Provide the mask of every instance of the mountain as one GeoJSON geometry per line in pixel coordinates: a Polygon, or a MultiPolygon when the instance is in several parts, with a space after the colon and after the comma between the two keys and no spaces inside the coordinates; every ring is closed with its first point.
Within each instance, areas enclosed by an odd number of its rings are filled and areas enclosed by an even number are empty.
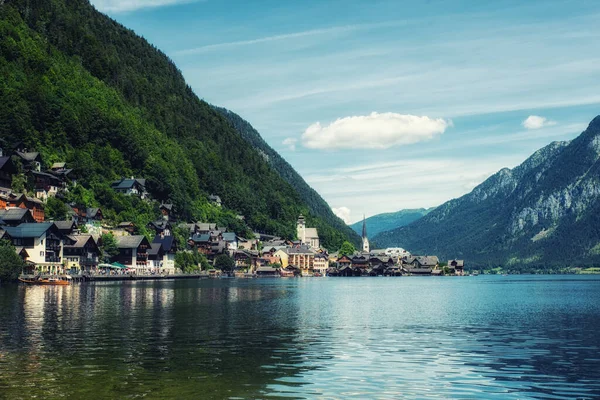
{"type": "Polygon", "coordinates": [[[351,229],[338,217],[334,214],[330,207],[320,195],[306,183],[304,179],[296,172],[290,164],[265,142],[258,131],[248,122],[235,113],[222,107],[213,106],[213,108],[227,119],[232,126],[240,135],[245,140],[258,152],[277,173],[283,179],[295,189],[303,203],[307,205],[311,214],[321,217],[313,223],[318,230],[321,236],[324,232],[327,237],[335,237],[334,241],[339,242],[344,240],[344,238],[350,238],[353,243],[360,243],[360,237],[351,229]]]}
{"type": "MultiPolygon", "coordinates": [[[[365,219],[367,228],[367,232],[370,237],[374,237],[382,232],[405,226],[417,220],[431,212],[434,208],[421,208],[417,209],[406,209],[395,212],[378,214],[365,219]]],[[[350,225],[350,226],[358,235],[362,234],[362,226],[363,222],[362,220],[350,225]]]]}
{"type": "Polygon", "coordinates": [[[419,220],[407,226],[381,233],[373,239],[381,246],[401,246],[414,253],[439,255],[441,259],[464,258],[469,265],[488,267],[498,265],[521,270],[530,270],[534,268],[556,269],[566,266],[600,265],[600,116],[594,119],[580,136],[569,142],[554,142],[538,151],[515,169],[504,168],[479,185],[470,193],[457,199],[450,200],[419,220]]]}
{"type": "Polygon", "coordinates": [[[244,214],[247,225],[259,231],[290,238],[295,235],[295,223],[299,214],[305,214],[308,226],[319,226],[323,245],[337,249],[346,238],[358,243],[358,236],[340,232],[331,224],[342,225],[321,208],[306,202],[298,191],[282,178],[260,151],[249,144],[222,115],[196,96],[172,61],[142,38],[96,10],[85,0],[5,0],[0,3],[0,139],[3,149],[20,142],[27,148],[40,152],[46,166],[57,161],[66,161],[79,183],[68,199],[89,206],[101,206],[109,217],[118,221],[135,217],[141,225],[158,214],[157,208],[114,194],[109,185],[112,180],[125,176],[145,177],[150,194],[159,201],[172,201],[180,218],[186,220],[214,220],[242,230],[235,214],[244,214]],[[224,205],[223,209],[209,205],[207,196],[214,193],[220,196],[224,205]]]}

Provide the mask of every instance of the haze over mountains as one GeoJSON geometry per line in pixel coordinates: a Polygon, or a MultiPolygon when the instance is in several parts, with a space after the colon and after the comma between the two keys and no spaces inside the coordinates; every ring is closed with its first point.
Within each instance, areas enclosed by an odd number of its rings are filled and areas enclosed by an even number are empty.
{"type": "Polygon", "coordinates": [[[412,224],[379,234],[372,239],[380,246],[401,246],[416,254],[436,254],[442,259],[464,258],[472,265],[486,266],[503,265],[516,268],[600,265],[600,116],[594,119],[580,136],[569,142],[554,142],[536,152],[515,169],[503,169],[479,185],[469,194],[447,202],[412,224]]]}
{"type": "MultiPolygon", "coordinates": [[[[405,226],[419,219],[433,210],[434,207],[426,209],[425,208],[413,209],[406,209],[395,212],[378,214],[365,219],[369,237],[373,237],[382,232],[405,226]]],[[[357,234],[361,234],[363,221],[362,220],[350,225],[350,226],[357,234]]]]}

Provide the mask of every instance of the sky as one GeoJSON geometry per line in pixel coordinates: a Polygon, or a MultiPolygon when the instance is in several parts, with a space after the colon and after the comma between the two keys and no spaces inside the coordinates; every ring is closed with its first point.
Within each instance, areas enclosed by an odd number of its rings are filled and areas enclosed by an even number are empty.
{"type": "Polygon", "coordinates": [[[196,94],[207,102],[230,109],[249,121],[270,145],[281,154],[347,223],[377,214],[408,208],[432,207],[465,194],[499,169],[516,166],[538,149],[554,141],[570,140],[580,134],[600,111],[600,1],[500,1],[433,0],[403,1],[396,0],[344,1],[316,0],[292,1],[184,0],[91,0],[95,7],[147,39],[175,62],[196,94]]]}

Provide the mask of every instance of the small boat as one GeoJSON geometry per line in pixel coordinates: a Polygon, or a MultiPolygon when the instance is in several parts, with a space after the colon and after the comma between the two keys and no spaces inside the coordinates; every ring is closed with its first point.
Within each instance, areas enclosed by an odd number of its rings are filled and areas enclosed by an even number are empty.
{"type": "Polygon", "coordinates": [[[19,281],[27,284],[36,285],[69,285],[71,282],[69,277],[46,277],[42,278],[38,278],[30,279],[19,278],[19,281]]]}
{"type": "Polygon", "coordinates": [[[320,272],[316,272],[312,275],[315,277],[323,277],[323,273],[322,275],[320,272]]]}

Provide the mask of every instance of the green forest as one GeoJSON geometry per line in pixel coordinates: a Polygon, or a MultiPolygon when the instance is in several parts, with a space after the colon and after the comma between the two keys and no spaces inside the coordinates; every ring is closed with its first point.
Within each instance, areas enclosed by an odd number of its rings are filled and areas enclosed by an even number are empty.
{"type": "Polygon", "coordinates": [[[46,166],[58,161],[67,162],[79,184],[67,199],[89,207],[100,206],[108,217],[116,221],[133,220],[141,226],[158,215],[158,204],[162,201],[172,201],[179,219],[189,221],[211,221],[226,225],[240,234],[247,234],[250,227],[257,231],[293,239],[298,214],[306,214],[308,223],[317,226],[324,246],[337,249],[345,239],[357,242],[358,238],[331,212],[324,201],[318,204],[303,193],[307,188],[285,178],[218,112],[195,95],[171,60],[139,36],[94,9],[86,0],[45,0],[37,1],[15,0],[0,4],[0,138],[3,149],[21,141],[27,148],[41,153],[46,166]],[[114,193],[110,188],[110,182],[125,176],[146,178],[149,192],[157,202],[147,203],[114,193]],[[210,205],[206,197],[214,192],[223,199],[223,209],[210,205]],[[239,214],[244,215],[246,226],[235,217],[239,214]]]}

